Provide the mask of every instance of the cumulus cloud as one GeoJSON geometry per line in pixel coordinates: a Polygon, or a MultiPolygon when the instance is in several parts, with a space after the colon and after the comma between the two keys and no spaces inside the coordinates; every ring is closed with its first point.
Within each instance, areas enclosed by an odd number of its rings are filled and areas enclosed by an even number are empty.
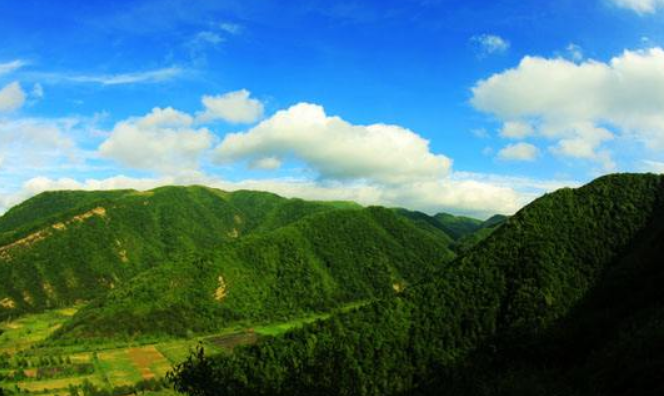
{"type": "Polygon", "coordinates": [[[506,52],[510,47],[510,42],[503,38],[497,35],[491,34],[483,34],[471,37],[471,42],[475,45],[478,52],[480,56],[486,56],[494,54],[501,54],[506,52]]]}
{"type": "Polygon", "coordinates": [[[261,158],[257,160],[250,163],[250,168],[254,169],[267,170],[274,170],[280,168],[282,164],[282,161],[275,157],[264,157],[266,158],[261,158]]]}
{"type": "Polygon", "coordinates": [[[531,144],[522,142],[522,143],[511,144],[506,146],[498,152],[498,158],[503,160],[514,161],[534,161],[539,154],[539,149],[535,146],[531,144]]]}
{"type": "MultiPolygon", "coordinates": [[[[327,115],[322,107],[313,104],[301,103],[277,113],[245,132],[229,134],[212,153],[217,162],[241,162],[253,169],[274,170],[290,159],[298,160],[319,177],[301,176],[231,181],[204,173],[199,168],[199,162],[210,153],[215,138],[209,130],[199,125],[200,118],[171,108],[156,108],[146,115],[117,122],[110,131],[98,131],[96,126],[82,127],[79,120],[0,120],[0,149],[0,158],[3,172],[0,176],[0,211],[42,191],[62,189],[79,189],[92,190],[126,188],[148,189],[163,185],[203,184],[227,190],[247,189],[269,191],[288,197],[321,200],[351,200],[366,205],[398,206],[431,213],[446,211],[486,218],[495,213],[512,213],[549,188],[531,184],[515,188],[495,177],[451,171],[451,160],[442,155],[431,152],[428,141],[406,128],[385,124],[354,125],[338,117],[327,115]],[[69,169],[84,177],[92,174],[88,162],[74,163],[79,155],[86,159],[110,159],[133,169],[155,171],[158,176],[151,178],[135,178],[120,176],[103,179],[60,178],[63,170],[69,169]],[[95,130],[95,136],[105,136],[95,153],[82,152],[73,138],[75,129],[95,130]]],[[[118,171],[114,164],[100,162],[106,171],[118,171]]]]}
{"type": "Polygon", "coordinates": [[[77,147],[72,136],[80,125],[79,121],[75,119],[38,119],[34,118],[4,119],[0,118],[0,159],[2,159],[2,172],[0,172],[0,185],[9,183],[10,179],[18,175],[30,174],[39,171],[49,170],[80,162],[83,155],[77,147]]]}
{"type": "Polygon", "coordinates": [[[620,7],[632,10],[640,14],[654,13],[656,11],[661,7],[664,6],[664,0],[610,0],[615,4],[620,7]]]}
{"type": "Polygon", "coordinates": [[[221,163],[245,160],[253,162],[270,157],[279,160],[291,156],[303,161],[323,178],[340,180],[363,179],[384,183],[398,183],[441,178],[448,174],[452,161],[445,156],[433,154],[429,148],[429,142],[410,130],[395,125],[375,124],[366,126],[350,124],[339,117],[326,115],[322,107],[314,104],[300,103],[278,113],[246,132],[228,134],[215,151],[216,160],[221,163]]]}
{"type": "Polygon", "coordinates": [[[605,63],[591,60],[575,63],[561,58],[551,59],[536,57],[525,57],[516,68],[499,73],[477,83],[472,90],[473,95],[471,103],[478,110],[495,115],[503,122],[503,136],[522,139],[534,134],[554,141],[552,151],[561,155],[576,158],[592,158],[607,164],[611,163],[608,152],[600,147],[617,134],[639,141],[652,150],[664,150],[664,51],[660,47],[639,51],[627,51],[605,63]]]}
{"type": "Polygon", "coordinates": [[[503,127],[501,129],[500,134],[502,137],[514,139],[521,139],[525,138],[534,134],[534,129],[529,123],[516,121],[509,121],[504,123],[503,127]]]}
{"type": "Polygon", "coordinates": [[[22,67],[26,64],[24,61],[20,60],[16,60],[12,61],[3,63],[0,63],[0,76],[11,73],[17,70],[22,67]]]}
{"type": "Polygon", "coordinates": [[[99,153],[102,157],[112,159],[123,165],[133,168],[165,172],[179,172],[191,170],[197,168],[202,153],[211,147],[215,138],[207,128],[193,128],[193,118],[189,115],[170,108],[156,108],[144,117],[127,119],[116,124],[108,137],[99,147],[99,153]]]}
{"type": "Polygon", "coordinates": [[[218,120],[222,120],[231,123],[252,123],[257,121],[263,116],[264,106],[259,100],[250,97],[250,92],[244,89],[227,93],[222,95],[212,96],[207,95],[202,98],[202,102],[205,110],[197,115],[197,121],[203,123],[218,120]]]}
{"type": "Polygon", "coordinates": [[[26,94],[25,93],[18,82],[13,82],[0,89],[0,112],[8,112],[13,111],[23,106],[26,98],[26,94]]]}

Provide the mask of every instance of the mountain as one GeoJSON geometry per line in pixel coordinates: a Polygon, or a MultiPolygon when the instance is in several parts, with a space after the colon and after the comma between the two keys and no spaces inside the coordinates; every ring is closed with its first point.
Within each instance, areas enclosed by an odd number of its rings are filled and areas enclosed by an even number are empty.
{"type": "Polygon", "coordinates": [[[564,189],[542,197],[508,219],[487,238],[450,264],[440,267],[436,275],[393,296],[253,346],[241,348],[232,355],[206,357],[200,352],[176,368],[173,378],[177,389],[195,395],[227,394],[232,395],[311,395],[394,395],[407,394],[472,395],[653,395],[663,393],[664,295],[661,290],[664,272],[661,262],[664,233],[664,180],[663,176],[622,174],[603,177],[577,190],[564,189]]]}
{"type": "Polygon", "coordinates": [[[164,187],[144,192],[129,190],[102,192],[63,191],[43,193],[10,210],[0,221],[0,320],[83,301],[93,301],[53,336],[54,341],[67,343],[96,338],[133,338],[137,336],[187,336],[193,333],[214,331],[240,323],[281,320],[314,312],[326,311],[351,302],[368,301],[401,292],[408,285],[419,282],[455,256],[449,247],[453,239],[439,231],[432,233],[393,211],[376,207],[364,208],[351,202],[316,202],[284,198],[269,193],[241,191],[231,193],[199,186],[186,187],[164,187]]]}
{"type": "Polygon", "coordinates": [[[387,209],[373,207],[365,209],[342,209],[309,215],[289,225],[268,232],[258,233],[221,245],[213,252],[203,257],[187,253],[178,259],[148,270],[116,288],[81,311],[55,335],[55,339],[66,340],[143,335],[172,335],[185,336],[190,333],[210,332],[244,321],[276,321],[312,312],[328,311],[343,304],[359,301],[367,301],[401,292],[405,287],[428,277],[442,264],[451,260],[454,255],[447,247],[447,241],[435,238],[387,209]]]}
{"type": "Polygon", "coordinates": [[[438,213],[432,217],[440,224],[442,229],[449,235],[456,240],[473,233],[480,229],[482,224],[480,220],[463,216],[456,216],[445,213],[438,213]]]}
{"type": "Polygon", "coordinates": [[[269,193],[241,191],[231,193],[203,187],[187,187],[166,187],[144,192],[129,190],[102,192],[61,191],[43,193],[13,208],[0,218],[0,320],[30,312],[37,312],[49,308],[66,306],[80,300],[90,300],[103,295],[144,271],[178,259],[186,252],[194,251],[203,254],[213,251],[225,243],[253,233],[268,232],[286,225],[311,214],[360,206],[342,202],[325,203],[283,198],[269,193]]]}
{"type": "Polygon", "coordinates": [[[499,215],[495,215],[485,221],[463,216],[456,216],[445,213],[439,213],[433,216],[420,212],[397,208],[396,213],[408,219],[422,229],[438,237],[449,240],[450,247],[455,251],[460,252],[466,251],[486,238],[502,224],[507,220],[507,216],[499,215]]]}
{"type": "Polygon", "coordinates": [[[503,215],[495,215],[479,224],[479,226],[471,233],[464,235],[455,241],[455,242],[451,247],[456,251],[461,253],[466,252],[484,240],[489,236],[504,223],[507,221],[508,217],[503,215]]]}

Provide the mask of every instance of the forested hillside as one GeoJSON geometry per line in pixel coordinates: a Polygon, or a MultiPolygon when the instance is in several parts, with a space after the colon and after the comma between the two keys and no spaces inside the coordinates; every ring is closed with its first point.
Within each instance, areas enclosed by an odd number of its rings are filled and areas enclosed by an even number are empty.
{"type": "Polygon", "coordinates": [[[296,199],[289,200],[270,193],[242,191],[232,193],[201,187],[165,187],[145,192],[130,191],[90,192],[65,191],[43,193],[10,210],[0,218],[0,320],[30,312],[69,305],[79,300],[93,299],[119,286],[143,271],[180,259],[187,252],[209,253],[224,243],[255,232],[265,232],[284,226],[310,214],[358,206],[350,203],[328,203],[308,202],[296,199]]]}
{"type": "Polygon", "coordinates": [[[661,175],[624,175],[605,176],[578,190],[564,189],[539,199],[508,220],[480,244],[448,266],[443,266],[431,280],[408,288],[405,292],[257,345],[237,350],[234,354],[208,358],[199,354],[177,368],[175,379],[176,388],[193,395],[308,395],[312,394],[345,395],[447,394],[452,395],[605,395],[662,394],[663,341],[661,284],[664,274],[661,262],[664,215],[664,185],[661,175]]]}
{"type": "Polygon", "coordinates": [[[58,333],[57,338],[72,340],[79,338],[165,334],[184,336],[192,332],[210,332],[241,321],[278,321],[311,312],[321,312],[355,301],[365,301],[398,293],[413,283],[420,282],[453,257],[444,240],[437,239],[386,209],[369,208],[331,211],[308,216],[290,225],[270,232],[260,233],[222,245],[214,252],[204,257],[191,253],[182,255],[179,259],[145,272],[117,288],[81,311],[58,333]]]}

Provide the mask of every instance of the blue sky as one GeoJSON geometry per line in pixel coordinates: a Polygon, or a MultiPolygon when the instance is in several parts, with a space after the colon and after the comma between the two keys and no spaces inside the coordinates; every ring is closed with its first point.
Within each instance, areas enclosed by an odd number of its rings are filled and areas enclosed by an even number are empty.
{"type": "Polygon", "coordinates": [[[312,199],[352,199],[362,203],[401,206],[430,212],[447,211],[484,217],[495,212],[511,213],[540,194],[564,186],[574,186],[606,173],[621,171],[664,171],[664,50],[664,2],[657,0],[460,1],[446,0],[342,1],[66,1],[0,1],[0,210],[47,189],[149,188],[164,184],[206,184],[226,189],[253,188],[312,199]]]}

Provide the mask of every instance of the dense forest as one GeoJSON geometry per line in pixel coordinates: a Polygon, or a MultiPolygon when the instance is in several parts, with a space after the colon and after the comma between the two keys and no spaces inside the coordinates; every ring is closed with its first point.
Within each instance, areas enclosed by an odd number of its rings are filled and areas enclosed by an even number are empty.
{"type": "Polygon", "coordinates": [[[144,272],[110,292],[82,310],[56,334],[55,338],[65,341],[81,338],[159,334],[185,336],[192,333],[209,332],[243,321],[247,322],[284,320],[311,312],[328,311],[341,305],[357,301],[366,301],[393,295],[409,285],[429,277],[440,264],[450,261],[454,256],[446,242],[420,229],[386,209],[372,207],[365,209],[346,209],[314,214],[292,224],[270,232],[258,233],[221,246],[213,253],[203,258],[197,257],[196,253],[183,254],[179,259],[144,272]]]}
{"type": "Polygon", "coordinates": [[[201,350],[177,367],[172,377],[177,390],[193,395],[398,395],[405,394],[496,395],[654,395],[664,393],[664,320],[661,258],[664,252],[664,180],[660,175],[609,175],[577,190],[564,189],[542,197],[513,216],[489,236],[450,264],[438,267],[435,275],[396,294],[262,343],[237,349],[234,353],[209,357],[201,350]]]}
{"type": "Polygon", "coordinates": [[[356,204],[343,202],[321,203],[286,199],[270,193],[243,191],[231,193],[203,187],[164,187],[145,192],[130,191],[90,192],[63,191],[43,193],[11,209],[0,218],[0,279],[6,280],[0,283],[0,320],[46,309],[70,305],[76,301],[93,299],[120,285],[142,272],[180,258],[186,252],[194,251],[204,254],[213,251],[221,244],[255,232],[269,231],[281,227],[310,214],[345,208],[358,208],[356,204]]]}
{"type": "Polygon", "coordinates": [[[82,300],[92,302],[52,337],[53,343],[70,343],[98,338],[132,339],[137,336],[170,336],[185,337],[234,325],[287,319],[309,313],[327,311],[351,302],[367,302],[399,293],[408,286],[429,277],[437,268],[454,259],[463,237],[470,238],[485,227],[479,220],[442,214],[433,216],[401,209],[365,208],[350,202],[317,202],[283,198],[270,193],[246,191],[229,192],[203,187],[165,187],[143,192],[128,190],[101,192],[62,191],[43,193],[13,208],[0,218],[0,315],[0,319],[16,318],[26,313],[67,306],[82,300]]]}

